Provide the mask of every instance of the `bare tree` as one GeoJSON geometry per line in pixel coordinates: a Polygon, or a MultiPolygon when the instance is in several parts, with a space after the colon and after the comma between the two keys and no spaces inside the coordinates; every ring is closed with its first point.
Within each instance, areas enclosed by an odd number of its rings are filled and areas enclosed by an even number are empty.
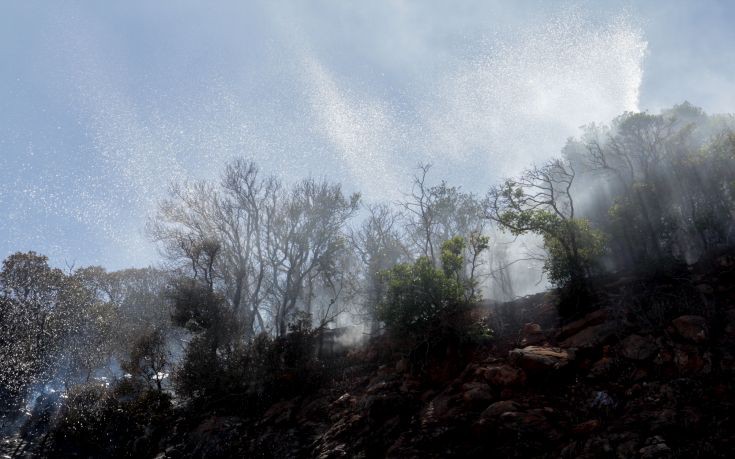
{"type": "Polygon", "coordinates": [[[162,243],[164,254],[173,261],[190,265],[193,277],[202,279],[212,290],[218,282],[232,309],[243,317],[249,334],[255,333],[254,323],[257,318],[261,330],[265,329],[261,309],[269,293],[265,284],[269,265],[267,258],[268,244],[272,242],[274,210],[279,195],[280,185],[274,178],[260,178],[258,170],[254,163],[243,160],[236,160],[227,166],[221,180],[219,189],[206,182],[171,186],[170,199],[161,201],[157,215],[148,225],[149,233],[154,240],[162,243]]]}
{"type": "Polygon", "coordinates": [[[350,241],[361,262],[361,276],[363,308],[367,316],[367,320],[371,322],[373,330],[377,324],[374,320],[375,307],[382,296],[382,283],[380,273],[400,263],[410,260],[411,256],[399,228],[400,215],[385,203],[366,205],[367,215],[360,225],[350,231],[350,241]]]}
{"type": "Polygon", "coordinates": [[[434,262],[438,261],[434,251],[434,239],[433,235],[434,221],[433,197],[427,182],[427,177],[432,165],[427,163],[423,163],[418,165],[418,173],[414,176],[411,190],[404,201],[400,203],[405,211],[407,217],[406,226],[408,236],[411,240],[414,246],[418,248],[420,255],[428,257],[434,262]]]}
{"type": "MultiPolygon", "coordinates": [[[[475,242],[480,242],[478,236],[485,232],[486,221],[482,204],[472,193],[462,192],[460,188],[448,185],[444,180],[434,186],[429,186],[427,179],[431,164],[419,164],[418,174],[413,177],[412,189],[404,201],[399,203],[404,212],[406,235],[419,256],[426,256],[437,266],[440,261],[440,254],[437,253],[443,242],[457,236],[463,237],[468,243],[474,238],[475,242]]],[[[466,259],[480,261],[472,253],[466,253],[466,259]]]]}
{"type": "Polygon", "coordinates": [[[270,284],[271,305],[276,334],[281,335],[286,334],[289,317],[297,310],[299,303],[306,312],[310,312],[313,299],[313,290],[309,288],[317,278],[328,279],[334,269],[338,254],[345,249],[346,240],[343,230],[347,222],[358,209],[359,195],[345,197],[340,186],[312,179],[306,179],[298,184],[284,197],[280,207],[275,211],[273,229],[269,242],[270,284]]]}

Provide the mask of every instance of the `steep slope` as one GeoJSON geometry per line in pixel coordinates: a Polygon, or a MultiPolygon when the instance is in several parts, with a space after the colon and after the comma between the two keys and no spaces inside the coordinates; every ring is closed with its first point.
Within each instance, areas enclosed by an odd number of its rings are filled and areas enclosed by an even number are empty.
{"type": "MultiPolygon", "coordinates": [[[[596,304],[582,318],[556,326],[548,313],[553,294],[540,295],[519,301],[514,307],[532,319],[518,330],[499,336],[492,345],[446,356],[455,362],[463,360],[464,369],[454,374],[445,362],[435,361],[421,374],[410,371],[407,360],[385,355],[385,343],[375,343],[351,355],[340,380],[316,394],[276,403],[260,418],[205,416],[190,429],[171,436],[159,457],[205,456],[300,457],[336,458],[341,457],[618,457],[728,457],[735,447],[733,374],[735,357],[735,257],[722,256],[696,267],[650,276],[611,277],[598,288],[596,304]]],[[[491,317],[501,309],[484,311],[491,317]]]]}

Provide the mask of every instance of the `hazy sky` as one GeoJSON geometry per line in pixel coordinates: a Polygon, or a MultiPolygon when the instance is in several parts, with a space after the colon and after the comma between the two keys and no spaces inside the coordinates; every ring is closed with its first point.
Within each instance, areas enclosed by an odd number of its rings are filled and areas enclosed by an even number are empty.
{"type": "Polygon", "coordinates": [[[421,160],[435,163],[437,176],[481,193],[496,179],[557,153],[567,137],[577,134],[580,124],[606,121],[626,110],[646,109],[652,111],[687,100],[711,112],[735,112],[735,1],[570,2],[524,1],[322,1],[264,2],[144,1],[104,2],[94,1],[42,2],[4,2],[0,24],[0,256],[19,250],[34,250],[49,255],[54,263],[102,264],[112,268],[153,263],[156,254],[142,232],[144,221],[171,180],[215,177],[225,160],[240,155],[254,158],[264,169],[288,180],[310,174],[336,179],[370,199],[396,199],[406,187],[412,167],[421,160]]]}

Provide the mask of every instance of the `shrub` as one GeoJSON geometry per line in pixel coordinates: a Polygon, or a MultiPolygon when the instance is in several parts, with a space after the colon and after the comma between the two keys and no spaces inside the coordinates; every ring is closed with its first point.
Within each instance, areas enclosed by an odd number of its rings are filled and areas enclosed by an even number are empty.
{"type": "Polygon", "coordinates": [[[399,264],[383,274],[387,284],[387,291],[377,309],[377,318],[384,323],[389,332],[397,336],[404,336],[424,333],[434,326],[439,318],[460,310],[464,307],[463,289],[455,279],[446,275],[442,270],[435,267],[428,257],[422,257],[412,264],[399,264]]]}
{"type": "Polygon", "coordinates": [[[606,238],[602,232],[591,227],[587,219],[572,219],[565,222],[559,222],[567,228],[555,237],[544,235],[544,245],[549,254],[544,265],[544,269],[552,283],[558,286],[566,286],[579,281],[587,277],[596,270],[598,261],[604,252],[606,238]],[[568,247],[574,247],[574,251],[569,252],[568,247]]]}
{"type": "Polygon", "coordinates": [[[71,455],[94,457],[143,457],[152,455],[155,451],[158,439],[166,429],[171,413],[170,397],[162,392],[149,390],[132,380],[124,379],[111,388],[99,383],[88,383],[72,387],[67,394],[51,433],[51,450],[55,456],[61,457],[71,455]]]}
{"type": "Polygon", "coordinates": [[[161,328],[155,328],[150,333],[144,334],[137,339],[133,347],[129,360],[123,363],[123,369],[135,377],[139,378],[147,385],[155,384],[156,388],[161,392],[164,373],[169,368],[170,353],[166,341],[166,336],[164,332],[161,328]]]}
{"type": "Polygon", "coordinates": [[[473,339],[485,339],[491,332],[485,327],[472,323],[471,308],[477,299],[476,295],[467,293],[474,289],[472,283],[464,275],[464,262],[462,254],[465,248],[463,238],[454,238],[445,242],[442,247],[442,268],[437,268],[428,257],[421,257],[414,263],[400,264],[383,273],[383,280],[386,284],[385,293],[377,308],[376,318],[384,323],[387,331],[393,338],[415,350],[423,348],[430,352],[441,344],[456,343],[473,339]]]}
{"type": "Polygon", "coordinates": [[[263,332],[247,343],[239,341],[227,347],[221,348],[216,347],[208,334],[197,335],[190,343],[182,363],[175,373],[174,380],[178,393],[210,404],[214,401],[220,402],[225,409],[236,410],[265,408],[274,401],[303,394],[319,386],[324,375],[322,362],[316,357],[316,332],[308,326],[310,319],[302,319],[290,325],[288,333],[275,338],[263,332]]]}
{"type": "Polygon", "coordinates": [[[199,332],[208,329],[221,322],[225,307],[223,298],[207,286],[192,279],[182,279],[175,283],[169,292],[169,297],[172,301],[172,322],[176,325],[187,329],[193,332],[199,332]]]}

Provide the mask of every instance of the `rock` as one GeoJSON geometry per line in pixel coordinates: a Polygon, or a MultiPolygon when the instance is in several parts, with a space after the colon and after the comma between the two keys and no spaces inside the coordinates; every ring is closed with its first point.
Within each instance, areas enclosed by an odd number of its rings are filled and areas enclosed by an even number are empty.
{"type": "Polygon", "coordinates": [[[676,412],[672,409],[664,409],[656,411],[643,411],[637,418],[643,426],[645,426],[652,432],[660,432],[668,429],[676,425],[676,412]]]}
{"type": "Polygon", "coordinates": [[[657,345],[652,339],[634,334],[625,338],[620,344],[622,356],[632,360],[646,360],[655,354],[658,349],[657,345]]]}
{"type": "Polygon", "coordinates": [[[365,394],[372,394],[389,392],[393,390],[399,386],[399,382],[394,378],[387,380],[383,379],[383,377],[379,376],[371,380],[365,394]]]}
{"type": "Polygon", "coordinates": [[[473,406],[485,406],[494,399],[490,386],[488,384],[476,382],[463,385],[463,392],[462,397],[465,402],[473,406]]]}
{"type": "Polygon", "coordinates": [[[695,315],[685,315],[677,318],[672,321],[672,325],[679,336],[689,341],[696,343],[702,343],[706,341],[708,337],[708,329],[706,320],[704,317],[695,315]]]}
{"type": "Polygon", "coordinates": [[[328,416],[331,411],[332,404],[329,403],[329,399],[325,397],[319,397],[307,403],[299,409],[296,419],[296,422],[302,423],[311,421],[312,422],[318,422],[328,416]]]}
{"type": "Polygon", "coordinates": [[[551,441],[557,440],[560,436],[559,432],[557,431],[547,418],[547,411],[543,409],[535,409],[527,411],[516,411],[506,412],[501,415],[499,419],[501,425],[501,429],[506,430],[511,432],[519,437],[531,437],[542,440],[551,441]]]}
{"type": "Polygon", "coordinates": [[[413,393],[418,392],[421,388],[421,381],[415,378],[408,378],[403,381],[399,391],[406,393],[413,393]]]}
{"type": "Polygon", "coordinates": [[[701,374],[710,374],[712,366],[710,353],[706,352],[702,354],[699,349],[693,346],[679,346],[674,351],[674,362],[680,374],[684,375],[701,374]]]}
{"type": "Polygon", "coordinates": [[[427,410],[431,412],[431,416],[438,419],[450,418],[462,410],[460,403],[463,398],[459,395],[448,391],[444,391],[432,399],[429,403],[427,410]]]}
{"type": "Polygon", "coordinates": [[[722,356],[720,360],[720,368],[723,372],[730,373],[735,373],[735,355],[727,351],[724,351],[722,356]]]}
{"type": "Polygon", "coordinates": [[[614,368],[615,362],[611,357],[603,357],[594,363],[590,369],[589,376],[593,378],[598,378],[607,376],[612,370],[614,368]]]}
{"type": "Polygon", "coordinates": [[[587,435],[599,429],[600,425],[600,421],[596,419],[592,419],[578,424],[572,428],[572,432],[577,435],[587,435]]]}
{"type": "Polygon", "coordinates": [[[406,358],[402,358],[396,363],[395,368],[396,372],[400,373],[404,373],[410,370],[410,363],[406,358]]]}
{"type": "Polygon", "coordinates": [[[674,353],[673,349],[666,347],[659,349],[655,359],[654,358],[654,363],[658,365],[664,365],[673,362],[674,358],[674,353]]]}
{"type": "Polygon", "coordinates": [[[522,370],[503,363],[502,365],[496,365],[485,368],[481,370],[485,379],[489,384],[499,386],[505,386],[520,385],[524,383],[526,378],[525,374],[522,370]]]}
{"type": "Polygon", "coordinates": [[[187,437],[184,449],[194,457],[213,458],[231,456],[233,452],[232,448],[236,447],[239,436],[239,431],[242,425],[242,419],[230,416],[226,417],[216,416],[211,416],[200,423],[187,437]]]}
{"type": "Polygon", "coordinates": [[[731,309],[725,312],[725,332],[727,336],[731,338],[735,338],[735,309],[731,309]]]}
{"type": "Polygon", "coordinates": [[[644,380],[648,378],[650,374],[649,369],[644,367],[639,367],[634,370],[632,374],[630,374],[630,378],[632,381],[636,381],[636,382],[644,380]]]}
{"type": "Polygon", "coordinates": [[[542,344],[546,339],[546,337],[542,330],[540,325],[536,323],[526,323],[523,327],[521,331],[521,344],[525,346],[542,344]]]}
{"type": "Polygon", "coordinates": [[[558,348],[546,347],[528,346],[521,349],[514,349],[509,352],[509,358],[512,363],[529,373],[541,373],[561,369],[568,365],[574,358],[574,354],[568,350],[558,348]]]}
{"type": "Polygon", "coordinates": [[[680,418],[684,427],[688,429],[694,429],[698,428],[701,423],[702,419],[702,412],[698,409],[692,406],[689,406],[684,408],[679,411],[680,418]]]}
{"type": "Polygon", "coordinates": [[[735,256],[731,255],[721,255],[723,256],[719,256],[716,260],[716,263],[721,267],[726,268],[735,267],[735,256]]]}
{"type": "Polygon", "coordinates": [[[411,443],[412,439],[408,438],[405,434],[399,436],[398,440],[387,450],[385,457],[388,458],[397,458],[416,457],[420,457],[421,453],[413,447],[411,443]]]}
{"type": "Polygon", "coordinates": [[[503,414],[503,413],[520,410],[520,406],[517,402],[510,400],[504,400],[493,403],[484,410],[480,418],[494,418],[503,414]]]}
{"type": "Polygon", "coordinates": [[[364,398],[362,402],[363,409],[367,416],[369,422],[375,424],[386,420],[402,413],[406,406],[405,400],[397,394],[381,394],[379,395],[369,395],[364,398]]]}
{"type": "Polygon", "coordinates": [[[278,402],[273,405],[263,414],[262,419],[263,423],[281,424],[290,421],[293,417],[296,403],[296,399],[287,400],[278,402]]]}
{"type": "Polygon", "coordinates": [[[634,439],[630,439],[620,443],[616,449],[617,459],[627,459],[633,457],[636,453],[638,449],[637,446],[638,442],[634,439]]]}
{"type": "Polygon", "coordinates": [[[671,457],[672,452],[670,448],[664,443],[660,443],[653,445],[647,446],[640,449],[639,452],[641,459],[647,459],[666,458],[671,457]]]}
{"type": "Polygon", "coordinates": [[[586,315],[582,318],[566,325],[561,328],[557,335],[557,340],[563,340],[576,334],[586,328],[595,325],[603,323],[607,318],[607,310],[601,309],[586,315]]]}
{"type": "Polygon", "coordinates": [[[607,322],[591,326],[583,329],[577,333],[564,340],[560,344],[561,347],[570,348],[579,348],[583,349],[595,347],[604,343],[613,336],[617,328],[615,324],[611,322],[607,322]]]}
{"type": "Polygon", "coordinates": [[[646,442],[646,446],[640,449],[639,452],[641,459],[652,459],[667,458],[672,456],[672,451],[666,444],[663,438],[659,436],[649,438],[646,442]]]}
{"type": "Polygon", "coordinates": [[[584,444],[583,449],[583,453],[579,455],[579,459],[590,459],[602,457],[610,457],[613,451],[611,446],[609,437],[596,435],[588,439],[584,444]]]}
{"type": "Polygon", "coordinates": [[[345,393],[336,400],[331,404],[333,408],[337,408],[338,409],[343,408],[349,406],[355,406],[357,399],[349,393],[345,393]]]}

